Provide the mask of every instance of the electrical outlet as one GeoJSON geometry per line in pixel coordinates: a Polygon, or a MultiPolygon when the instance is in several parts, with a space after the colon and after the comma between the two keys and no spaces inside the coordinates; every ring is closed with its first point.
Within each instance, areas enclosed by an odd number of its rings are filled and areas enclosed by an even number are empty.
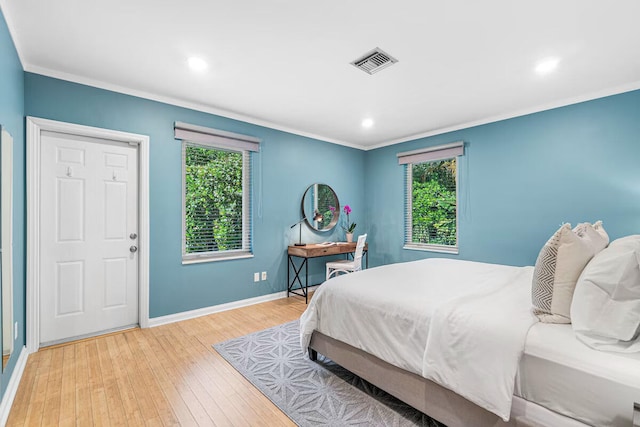
{"type": "Polygon", "coordinates": [[[15,322],[14,325],[14,339],[17,339],[18,337],[18,322],[15,322]]]}
{"type": "Polygon", "coordinates": [[[254,282],[259,282],[260,280],[260,274],[259,272],[255,272],[254,275],[254,282]]]}
{"type": "Polygon", "coordinates": [[[262,281],[267,280],[267,272],[265,271],[263,271],[261,277],[261,279],[264,280],[262,281]]]}

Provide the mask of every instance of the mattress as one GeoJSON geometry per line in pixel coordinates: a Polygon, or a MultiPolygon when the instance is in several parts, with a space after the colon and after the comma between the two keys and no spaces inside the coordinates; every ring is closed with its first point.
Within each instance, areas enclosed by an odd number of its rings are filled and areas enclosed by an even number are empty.
{"type": "MultiPolygon", "coordinates": [[[[442,304],[447,303],[469,294],[469,283],[480,289],[519,272],[522,268],[447,259],[428,259],[419,261],[388,265],[330,279],[319,288],[301,319],[303,328],[308,324],[324,334],[374,355],[388,363],[422,376],[423,361],[430,323],[434,312],[442,304]]],[[[313,328],[307,331],[307,341],[300,344],[305,348],[313,328]]]]}
{"type": "Polygon", "coordinates": [[[524,399],[533,402],[558,413],[578,420],[588,425],[603,426],[628,427],[632,425],[633,403],[640,402],[640,353],[630,354],[604,352],[591,349],[576,339],[570,325],[548,324],[538,323],[530,329],[516,379],[515,394],[524,399]]]}

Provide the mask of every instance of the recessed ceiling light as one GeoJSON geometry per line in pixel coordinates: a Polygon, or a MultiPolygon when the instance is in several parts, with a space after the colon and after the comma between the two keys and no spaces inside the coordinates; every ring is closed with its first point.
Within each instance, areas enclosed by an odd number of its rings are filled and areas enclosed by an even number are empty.
{"type": "Polygon", "coordinates": [[[371,118],[367,118],[363,120],[361,124],[363,128],[369,128],[373,126],[374,124],[374,120],[371,118]]]}
{"type": "Polygon", "coordinates": [[[547,74],[555,70],[557,67],[560,60],[557,58],[549,58],[542,61],[537,64],[535,70],[537,73],[542,75],[547,74]]]}
{"type": "Polygon", "coordinates": [[[196,57],[192,57],[188,58],[188,64],[190,68],[194,71],[203,71],[207,68],[207,64],[202,58],[196,57]]]}

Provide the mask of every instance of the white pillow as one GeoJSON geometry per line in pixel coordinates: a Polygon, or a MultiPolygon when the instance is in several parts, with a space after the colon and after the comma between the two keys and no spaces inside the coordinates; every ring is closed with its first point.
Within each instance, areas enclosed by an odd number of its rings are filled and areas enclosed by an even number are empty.
{"type": "Polygon", "coordinates": [[[640,351],[640,234],[617,239],[607,248],[595,256],[584,270],[577,283],[571,308],[573,327],[577,337],[588,345],[597,349],[624,352],[640,351]]]}
{"type": "Polygon", "coordinates": [[[534,314],[544,323],[571,323],[570,308],[576,283],[582,271],[593,256],[607,246],[609,238],[600,221],[593,225],[586,223],[579,224],[573,231],[569,223],[562,225],[547,242],[540,252],[535,265],[532,287],[532,301],[534,308],[534,314]]]}

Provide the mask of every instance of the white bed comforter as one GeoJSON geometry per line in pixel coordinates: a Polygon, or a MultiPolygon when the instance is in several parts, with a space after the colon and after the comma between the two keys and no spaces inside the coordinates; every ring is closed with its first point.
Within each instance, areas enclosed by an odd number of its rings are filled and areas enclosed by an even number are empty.
{"type": "Polygon", "coordinates": [[[508,421],[510,412],[516,373],[528,330],[537,320],[531,313],[530,292],[533,267],[518,267],[436,258],[412,262],[388,265],[334,278],[324,283],[317,291],[301,319],[301,346],[306,349],[315,330],[374,355],[391,364],[434,381],[508,421]]]}

